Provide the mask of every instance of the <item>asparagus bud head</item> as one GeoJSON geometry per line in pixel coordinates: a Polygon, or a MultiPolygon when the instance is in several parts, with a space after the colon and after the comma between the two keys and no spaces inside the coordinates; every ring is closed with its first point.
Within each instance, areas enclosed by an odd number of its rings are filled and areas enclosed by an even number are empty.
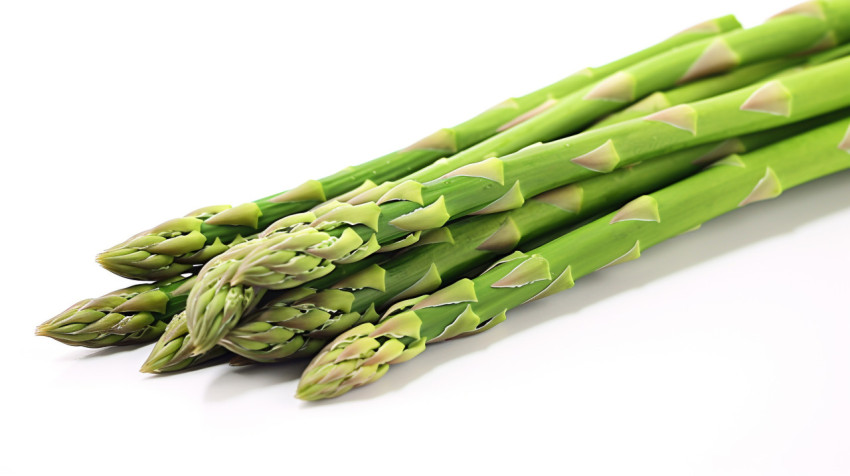
{"type": "Polygon", "coordinates": [[[384,375],[392,364],[401,363],[414,357],[425,349],[425,339],[419,336],[421,321],[414,313],[403,313],[391,317],[376,325],[369,323],[362,324],[340,335],[312,360],[305,371],[297,389],[296,397],[305,400],[317,400],[339,396],[354,388],[374,382],[384,375]]]}
{"type": "Polygon", "coordinates": [[[155,345],[151,353],[141,367],[140,371],[146,373],[163,373],[183,370],[191,366],[200,364],[226,354],[223,348],[218,347],[200,356],[192,356],[192,349],[185,311],[174,317],[165,328],[164,332],[155,345]]]}
{"type": "MultiPolygon", "coordinates": [[[[210,240],[205,234],[203,228],[205,224],[215,225],[252,226],[256,228],[261,213],[255,204],[250,203],[234,207],[227,205],[206,207],[194,211],[184,217],[170,220],[137,235],[122,243],[99,254],[96,260],[106,269],[121,276],[131,279],[164,279],[180,275],[226,251],[230,247],[217,238],[210,240]]],[[[237,237],[228,244],[241,242],[241,238],[237,237]]]]}
{"type": "Polygon", "coordinates": [[[126,345],[147,342],[154,339],[163,332],[166,324],[161,318],[165,315],[170,296],[159,288],[184,280],[180,278],[158,283],[137,285],[115,291],[97,298],[82,300],[37,327],[36,334],[49,337],[69,345],[97,348],[113,345],[126,345]]]}

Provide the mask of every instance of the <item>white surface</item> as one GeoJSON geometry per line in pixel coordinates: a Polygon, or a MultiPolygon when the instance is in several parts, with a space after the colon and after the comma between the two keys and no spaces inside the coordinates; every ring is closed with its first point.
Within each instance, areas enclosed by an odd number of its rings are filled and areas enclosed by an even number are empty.
{"type": "Polygon", "coordinates": [[[848,308],[850,211],[849,174],[840,174],[734,213],[645,253],[642,259],[583,279],[569,292],[511,312],[507,322],[480,337],[435,346],[414,361],[394,367],[381,382],[326,404],[305,404],[292,398],[300,369],[290,365],[235,369],[221,366],[183,375],[152,377],[135,372],[149,349],[92,351],[70,348],[32,334],[34,326],[77,300],[102,294],[125,284],[94,265],[94,253],[147,226],[206,204],[248,201],[402,146],[437,128],[458,122],[510,95],[532,90],[577,69],[611,60],[704,19],[734,11],[749,25],[788,5],[786,1],[495,2],[394,2],[99,2],[5,1],[0,9],[0,150],[3,166],[3,319],[2,474],[96,473],[195,474],[397,474],[483,472],[599,474],[850,475],[850,324],[848,308]]]}

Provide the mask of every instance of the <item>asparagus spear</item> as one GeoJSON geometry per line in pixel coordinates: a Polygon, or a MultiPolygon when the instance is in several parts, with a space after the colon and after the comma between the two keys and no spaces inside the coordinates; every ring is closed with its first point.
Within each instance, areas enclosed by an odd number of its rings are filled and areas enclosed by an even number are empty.
{"type": "Polygon", "coordinates": [[[399,178],[423,167],[442,157],[454,154],[545,111],[562,97],[634,64],[674,48],[739,28],[740,24],[730,15],[697,25],[651,47],[601,67],[584,69],[556,83],[524,96],[509,99],[457,126],[440,130],[405,148],[355,167],[351,167],[323,179],[309,181],[289,191],[237,206],[216,206],[203,208],[145,231],[100,254],[98,260],[107,270],[132,279],[160,279],[180,274],[224,251],[238,237],[253,234],[280,218],[309,209],[328,198],[360,193],[382,182],[399,178]]]}
{"type": "Polygon", "coordinates": [[[724,75],[711,77],[683,85],[672,90],[656,92],[623,110],[613,114],[594,125],[591,129],[597,129],[628,120],[645,116],[676,105],[692,102],[728,92],[780,74],[788,74],[798,71],[800,67],[820,65],[850,55],[850,45],[845,45],[805,57],[780,58],[743,67],[724,75]]]}
{"type": "Polygon", "coordinates": [[[715,217],[752,203],[777,197],[785,190],[850,167],[850,120],[845,119],[743,156],[732,155],[701,173],[654,193],[636,198],[617,211],[527,253],[518,252],[501,260],[478,278],[461,280],[429,296],[422,296],[398,304],[377,325],[365,323],[339,336],[316,356],[305,371],[297,392],[298,399],[314,400],[339,396],[353,388],[373,382],[385,374],[390,365],[408,360],[424,350],[427,342],[434,342],[481,332],[504,320],[506,311],[523,303],[544,297],[574,286],[574,280],[601,269],[638,258],[646,249],[694,228],[715,217]]]}
{"type": "Polygon", "coordinates": [[[177,277],[150,284],[141,284],[118,290],[97,298],[82,300],[56,316],[37,327],[35,334],[50,337],[65,344],[95,348],[116,345],[126,345],[152,342],[162,335],[168,322],[175,314],[184,310],[186,299],[195,279],[194,277],[177,277]]]}
{"type": "MultiPolygon", "coordinates": [[[[535,143],[550,141],[578,131],[597,120],[649,94],[714,74],[732,70],[737,67],[794,54],[807,54],[831,47],[850,38],[850,2],[846,0],[822,0],[806,3],[781,13],[766,23],[746,30],[734,31],[686,45],[651,58],[624,69],[605,79],[589,85],[563,98],[543,113],[445,160],[440,160],[406,177],[406,180],[425,182],[437,179],[457,168],[491,157],[503,156],[535,143]]],[[[352,205],[376,200],[399,183],[388,182],[364,192],[348,200],[352,205]]]]}
{"type": "Polygon", "coordinates": [[[810,127],[798,125],[758,133],[728,142],[713,143],[678,152],[631,167],[585,180],[532,198],[519,209],[500,213],[466,218],[431,232],[414,247],[398,256],[376,262],[355,274],[338,279],[335,272],[306,286],[285,291],[270,302],[245,317],[243,322],[225,336],[219,344],[236,354],[256,362],[271,362],[315,354],[327,341],[340,333],[365,322],[376,322],[387,304],[436,290],[445,282],[450,282],[508,252],[524,244],[617,207],[635,197],[652,191],[691,175],[727,152],[752,150],[810,127]]]}
{"type": "Polygon", "coordinates": [[[792,57],[775,59],[739,68],[727,74],[707,78],[680,86],[672,90],[655,92],[623,110],[613,114],[593,125],[590,129],[597,129],[632,119],[639,118],[678,105],[693,102],[725,93],[747,86],[782,71],[802,63],[802,59],[792,57]]]}
{"type": "MultiPolygon", "coordinates": [[[[84,300],[38,327],[37,334],[50,336],[73,345],[96,347],[145,343],[158,338],[173,315],[185,309],[186,295],[195,278],[184,278],[167,280],[149,285],[139,285],[113,292],[96,300],[84,300]],[[132,305],[122,303],[133,297],[132,305]],[[106,303],[116,303],[110,308],[105,307],[106,303]]],[[[274,304],[264,306],[263,313],[266,317],[277,316],[274,320],[248,317],[249,325],[236,328],[227,339],[234,342],[232,350],[256,361],[268,361],[314,354],[323,343],[296,345],[290,341],[305,337],[317,338],[320,334],[286,326],[279,318],[284,302],[292,299],[279,297],[274,304]],[[294,333],[291,338],[281,339],[286,332],[294,333]]],[[[749,150],[780,137],[799,133],[801,126],[790,130],[786,128],[754,135],[743,140],[703,146],[679,154],[696,156],[712,149],[712,154],[704,155],[710,158],[716,151],[749,150]]],[[[310,284],[312,289],[319,290],[330,287],[370,266],[378,266],[388,258],[375,256],[375,260],[366,260],[338,269],[326,278],[310,284]]],[[[349,328],[337,322],[337,314],[333,314],[332,319],[321,324],[322,330],[329,337],[349,328]]],[[[626,185],[641,179],[629,170],[628,178],[619,182],[626,185]]],[[[354,303],[361,302],[369,290],[353,291],[358,297],[354,303]]],[[[675,163],[673,157],[666,160],[659,159],[655,168],[660,170],[666,162],[675,163]]],[[[593,204],[593,199],[585,195],[585,213],[593,204]]],[[[567,222],[574,222],[587,214],[581,212],[580,216],[572,215],[567,222]]],[[[456,275],[443,273],[442,280],[456,279],[456,275]]],[[[406,281],[387,278],[398,287],[406,281]]],[[[356,304],[353,311],[364,313],[356,304]]],[[[603,178],[588,181],[605,183],[603,178]]],[[[668,174],[680,173],[672,168],[668,174]]],[[[647,165],[636,168],[650,170],[647,165]]],[[[488,221],[491,217],[478,217],[488,221]]],[[[683,161],[681,173],[685,173],[683,161]]],[[[298,308],[302,303],[292,307],[298,308]]]]}
{"type": "Polygon", "coordinates": [[[489,214],[518,208],[529,198],[552,189],[673,151],[793,123],[850,105],[850,88],[844,87],[850,72],[850,58],[845,58],[759,85],[688,105],[680,105],[642,119],[636,119],[528,149],[501,159],[493,158],[455,170],[440,180],[424,184],[408,181],[388,192],[377,202],[358,205],[331,203],[314,211],[282,220],[254,240],[219,256],[204,267],[187,303],[187,321],[198,354],[210,349],[237,323],[246,308],[266,289],[283,289],[295,287],[329,273],[336,265],[357,261],[384,247],[394,247],[413,242],[420,232],[441,227],[450,220],[471,214],[489,214]]]}
{"type": "MultiPolygon", "coordinates": [[[[375,310],[382,311],[382,305],[389,301],[388,297],[407,289],[430,271],[432,263],[436,264],[443,282],[455,279],[460,273],[457,262],[448,267],[441,260],[452,262],[454,256],[469,262],[461,248],[470,241],[454,229],[459,222],[448,226],[449,233],[433,232],[439,236],[452,236],[454,243],[421,241],[403,259],[404,265],[393,257],[377,255],[347,266],[340,267],[330,274],[313,282],[309,286],[286,291],[247,316],[243,325],[238,326],[225,337],[226,347],[237,354],[230,363],[238,366],[253,362],[269,362],[314,356],[328,339],[360,323],[374,321],[378,316],[375,310]],[[350,294],[338,299],[324,299],[314,295],[342,283],[360,280],[355,276],[362,271],[377,266],[385,266],[386,292],[369,288],[346,290],[350,294]],[[328,309],[334,300],[346,302],[344,309],[328,309]],[[419,264],[418,269],[411,264],[419,264]]],[[[566,199],[557,203],[568,210],[539,205],[547,196],[538,197],[523,206],[540,210],[540,220],[560,216],[564,224],[579,222],[607,202],[614,202],[617,196],[634,196],[642,192],[642,182],[647,188],[656,179],[655,187],[661,187],[678,175],[682,176],[732,152],[744,152],[802,132],[847,115],[848,111],[836,113],[778,129],[766,131],[741,138],[700,146],[569,186],[559,193],[553,193],[548,196],[566,199]],[[579,197],[582,205],[575,214],[569,211],[576,204],[569,201],[579,197]],[[661,177],[650,178],[657,170],[661,177]]],[[[179,366],[181,359],[196,359],[188,352],[177,353],[155,349],[147,361],[145,371],[154,372],[161,366],[179,366]]],[[[176,338],[173,332],[167,332],[158,348],[176,338]]],[[[493,215],[469,218],[464,220],[490,220],[493,215]]],[[[189,335],[188,327],[183,325],[181,338],[189,335]]],[[[536,226],[513,219],[514,224],[521,223],[526,228],[536,226]]],[[[475,249],[468,253],[479,256],[482,251],[475,249]]],[[[339,297],[341,285],[332,291],[339,297]]],[[[514,212],[500,214],[507,219],[514,212]]],[[[521,241],[527,243],[529,237],[524,235],[521,241]]],[[[483,237],[491,236],[484,232],[478,232],[483,237]]],[[[216,346],[214,352],[222,352],[216,346]]]]}

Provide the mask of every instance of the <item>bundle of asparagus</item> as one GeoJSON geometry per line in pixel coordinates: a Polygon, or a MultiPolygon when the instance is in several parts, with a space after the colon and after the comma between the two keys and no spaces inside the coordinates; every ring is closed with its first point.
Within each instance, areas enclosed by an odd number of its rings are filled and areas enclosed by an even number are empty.
{"type": "Polygon", "coordinates": [[[155,280],[80,302],[37,328],[37,333],[71,345],[98,347],[158,341],[141,370],[155,373],[182,370],[226,355],[237,365],[313,357],[304,374],[296,396],[309,400],[333,397],[380,378],[390,367],[424,351],[426,344],[482,332],[506,319],[506,312],[516,306],[573,287],[574,280],[598,270],[637,258],[648,248],[746,204],[777,197],[786,189],[850,167],[850,44],[850,0],[819,0],[796,6],[755,27],[742,30],[731,15],[700,24],[651,47],[599,68],[588,68],[529,95],[511,99],[453,128],[443,129],[406,148],[328,177],[244,205],[207,207],[152,228],[99,255],[98,260],[106,269],[128,278],[155,280]]]}

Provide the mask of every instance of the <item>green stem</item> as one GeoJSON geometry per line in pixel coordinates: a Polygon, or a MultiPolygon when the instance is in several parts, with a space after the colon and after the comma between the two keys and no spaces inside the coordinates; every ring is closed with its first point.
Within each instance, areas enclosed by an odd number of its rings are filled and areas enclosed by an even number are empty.
{"type": "Polygon", "coordinates": [[[291,271],[299,259],[305,259],[303,267],[311,273],[322,275],[333,269],[335,262],[348,263],[369,255],[380,247],[413,237],[419,232],[441,227],[449,221],[471,214],[485,214],[518,208],[529,198],[552,189],[678,150],[786,125],[850,106],[850,88],[844,87],[845,78],[850,77],[850,58],[845,58],[771,81],[687,105],[676,106],[649,117],[632,120],[527,149],[500,159],[494,158],[456,170],[439,180],[423,184],[409,180],[388,192],[375,204],[331,204],[312,213],[294,217],[265,232],[262,238],[246,244],[251,250],[240,257],[224,254],[219,262],[240,267],[228,275],[231,283],[278,289],[294,287],[310,280],[311,276],[291,271]],[[293,233],[303,238],[292,241],[293,233]]]}
{"type": "Polygon", "coordinates": [[[589,129],[597,129],[621,122],[645,116],[673,106],[701,100],[732,91],[766,79],[776,79],[799,71],[803,68],[820,65],[850,55],[850,45],[845,45],[805,57],[781,58],[743,67],[724,75],[711,77],[690,83],[668,91],[654,93],[629,107],[610,116],[589,129]]]}
{"type": "Polygon", "coordinates": [[[387,372],[390,364],[406,361],[424,350],[427,343],[481,332],[504,320],[506,311],[527,302],[573,287],[574,280],[599,270],[638,258],[648,248],[698,227],[706,221],[755,202],[775,198],[787,189],[850,168],[850,120],[845,119],[742,156],[733,155],[692,177],[628,203],[619,210],[526,253],[519,252],[501,260],[478,278],[460,280],[430,296],[424,296],[402,303],[376,325],[363,324],[341,335],[318,355],[307,368],[299,386],[298,397],[309,400],[338,396],[355,387],[375,381],[387,372]]]}
{"type": "Polygon", "coordinates": [[[796,58],[779,58],[740,68],[723,75],[710,77],[681,86],[671,90],[653,93],[642,100],[623,110],[613,114],[592,126],[590,130],[604,127],[651,114],[673,106],[697,101],[733,91],[749,85],[782,71],[802,63],[804,59],[796,58]]]}
{"type": "Polygon", "coordinates": [[[465,218],[428,234],[414,247],[397,256],[368,260],[337,268],[333,273],[306,286],[276,294],[273,300],[246,316],[241,323],[219,343],[232,352],[253,361],[270,362],[313,355],[331,338],[359,324],[376,321],[389,304],[436,290],[444,283],[456,280],[477,267],[485,265],[498,256],[615,208],[635,197],[652,191],[691,175],[726,152],[752,150],[814,126],[807,124],[763,132],[725,142],[703,145],[577,183],[531,199],[522,208],[497,214],[465,218]],[[338,274],[366,261],[371,263],[355,273],[338,274]]]}
{"type": "MultiPolygon", "coordinates": [[[[444,161],[439,161],[410,175],[405,179],[421,182],[434,180],[459,167],[491,157],[500,157],[536,143],[551,141],[578,131],[600,118],[612,113],[650,94],[711,75],[731,71],[737,67],[830,47],[850,38],[850,3],[846,0],[821,0],[807,3],[805,9],[785,12],[758,26],[749,29],[733,31],[692,43],[663,53],[624,69],[601,81],[589,85],[559,100],[544,112],[519,124],[444,161]]],[[[351,202],[355,204],[375,200],[392,185],[385,184],[354,198],[351,202]]]]}
{"type": "Polygon", "coordinates": [[[217,206],[199,209],[182,218],[170,220],[100,254],[98,260],[107,270],[132,279],[161,279],[188,271],[192,266],[205,263],[242,237],[255,234],[280,218],[308,210],[329,198],[341,196],[350,192],[359,193],[385,181],[398,179],[424,167],[438,159],[457,153],[541,112],[560,98],[632,65],[669,50],[741,27],[734,17],[727,16],[703,23],[646,49],[601,67],[585,69],[551,85],[527,95],[509,99],[455,127],[443,129],[403,149],[354,167],[350,167],[323,179],[309,181],[294,189],[235,207],[217,206]]]}
{"type": "MultiPolygon", "coordinates": [[[[688,105],[680,105],[641,119],[637,119],[530,148],[500,159],[494,158],[461,167],[430,183],[409,180],[386,192],[378,201],[358,204],[331,202],[306,213],[282,219],[240,250],[224,253],[206,265],[187,303],[187,319],[198,353],[211,349],[236,324],[258,289],[284,289],[296,287],[330,273],[337,265],[355,262],[387,247],[398,248],[414,243],[422,232],[438,228],[452,220],[471,214],[489,214],[521,207],[527,199],[544,192],[642,161],[694,146],[791,124],[850,105],[850,89],[844,87],[850,72],[850,59],[842,59],[759,85],[688,105]]],[[[823,8],[823,18],[796,13],[777,17],[762,26],[721,36],[705,45],[688,45],[663,55],[668,61],[649,60],[620,75],[613,85],[595,85],[582,99],[589,109],[599,110],[611,102],[610,87],[626,85],[631,92],[692,78],[694,67],[706,74],[704,57],[736,58],[735,64],[762,60],[813,46],[806,35],[846,38],[850,27],[850,1],[813,3],[823,8]]],[[[508,131],[507,135],[557,110],[557,107],[508,131]]]]}

